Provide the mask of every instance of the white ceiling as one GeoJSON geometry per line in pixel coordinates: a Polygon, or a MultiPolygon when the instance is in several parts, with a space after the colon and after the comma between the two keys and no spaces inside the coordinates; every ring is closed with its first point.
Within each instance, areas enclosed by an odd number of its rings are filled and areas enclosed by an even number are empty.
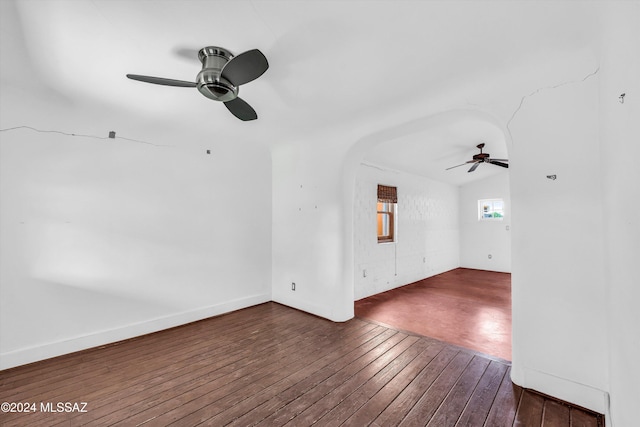
{"type": "MultiPolygon", "coordinates": [[[[504,125],[525,94],[539,86],[580,76],[556,66],[570,52],[583,48],[591,39],[590,31],[598,10],[579,2],[395,1],[326,1],[50,0],[3,1],[2,12],[15,15],[15,23],[3,20],[3,36],[11,31],[11,41],[2,42],[2,81],[35,82],[78,105],[110,111],[207,135],[272,143],[301,140],[311,133],[347,132],[351,138],[377,135],[415,123],[435,113],[455,109],[490,112],[504,125]],[[196,89],[159,86],[127,80],[124,74],[131,73],[193,81],[201,66],[194,53],[206,45],[222,46],[237,54],[258,47],[268,59],[271,67],[262,77],[242,87],[239,95],[257,110],[258,121],[243,123],[233,117],[224,107],[200,95],[196,89]]],[[[505,170],[486,164],[470,175],[463,166],[445,173],[444,169],[468,160],[482,141],[493,157],[508,158],[504,136],[500,126],[476,116],[462,115],[454,120],[426,124],[408,132],[393,132],[365,157],[365,161],[429,176],[458,185],[505,170]]],[[[163,136],[147,128],[137,130],[134,121],[122,125],[132,138],[161,140],[163,136]]]]}
{"type": "MultiPolygon", "coordinates": [[[[437,120],[431,119],[428,124],[421,126],[413,126],[414,130],[382,139],[365,156],[364,161],[371,164],[424,176],[456,185],[462,185],[471,181],[485,178],[498,173],[507,173],[507,169],[489,164],[482,164],[473,172],[469,174],[470,164],[447,170],[448,168],[460,165],[471,159],[473,155],[479,153],[478,144],[484,143],[483,152],[496,159],[509,159],[503,131],[493,123],[479,117],[474,117],[470,114],[450,113],[437,116],[437,120]]],[[[410,124],[403,124],[404,129],[411,128],[410,124]]]]}

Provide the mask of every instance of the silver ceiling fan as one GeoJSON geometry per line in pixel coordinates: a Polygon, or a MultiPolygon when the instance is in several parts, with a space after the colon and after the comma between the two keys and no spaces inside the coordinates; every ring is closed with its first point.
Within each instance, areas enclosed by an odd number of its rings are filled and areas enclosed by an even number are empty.
{"type": "Polygon", "coordinates": [[[210,99],[222,102],[231,113],[241,120],[246,121],[257,119],[257,113],[248,103],[238,97],[239,86],[252,81],[261,76],[269,67],[266,57],[257,49],[250,50],[235,56],[226,49],[214,46],[208,46],[199,50],[198,55],[203,67],[196,77],[195,82],[132,74],[126,75],[129,79],[161,85],[181,87],[196,87],[205,96],[210,99]]]}

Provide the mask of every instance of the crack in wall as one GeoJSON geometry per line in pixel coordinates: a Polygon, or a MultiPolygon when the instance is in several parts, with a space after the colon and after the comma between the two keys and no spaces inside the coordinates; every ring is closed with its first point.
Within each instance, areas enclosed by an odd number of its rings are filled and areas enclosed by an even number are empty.
{"type": "Polygon", "coordinates": [[[560,87],[571,84],[584,82],[585,81],[599,72],[600,67],[598,66],[595,71],[590,73],[580,80],[574,80],[566,82],[561,83],[553,86],[547,86],[539,88],[528,94],[522,97],[520,102],[518,106],[508,121],[506,125],[507,130],[512,143],[513,143],[513,138],[511,132],[510,125],[513,120],[522,107],[526,99],[544,90],[559,88],[560,87]]]}
{"type": "Polygon", "coordinates": [[[0,132],[5,132],[20,129],[26,129],[41,133],[54,133],[63,135],[67,136],[78,137],[82,137],[105,140],[110,139],[118,139],[144,144],[150,145],[158,147],[176,147],[172,145],[157,144],[145,141],[139,140],[118,136],[111,137],[107,136],[103,137],[95,135],[85,134],[79,134],[66,132],[55,130],[46,130],[38,129],[30,126],[22,125],[9,128],[0,129],[0,132]]]}
{"type": "Polygon", "coordinates": [[[363,161],[359,164],[362,166],[363,166],[376,169],[384,172],[399,173],[401,173],[399,171],[387,168],[382,167],[374,164],[363,161]]]}

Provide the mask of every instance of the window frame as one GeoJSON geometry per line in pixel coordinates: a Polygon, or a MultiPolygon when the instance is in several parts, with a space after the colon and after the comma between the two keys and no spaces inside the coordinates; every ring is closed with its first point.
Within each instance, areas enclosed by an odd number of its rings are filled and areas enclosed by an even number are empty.
{"type": "Polygon", "coordinates": [[[478,221],[484,222],[485,221],[491,222],[492,221],[503,221],[506,215],[505,210],[505,204],[504,199],[500,198],[493,198],[491,199],[478,199],[478,221]],[[490,203],[491,209],[490,211],[492,215],[491,217],[485,217],[485,213],[484,206],[490,203]],[[502,208],[499,210],[494,209],[494,203],[499,202],[502,204],[502,208]],[[496,212],[501,216],[494,216],[496,212]]]}
{"type": "Polygon", "coordinates": [[[397,227],[397,187],[378,184],[376,211],[377,243],[392,243],[396,241],[397,227]],[[386,234],[381,234],[385,228],[383,224],[386,224],[388,229],[386,234]]]}
{"type": "Polygon", "coordinates": [[[388,243],[395,242],[395,233],[396,203],[388,202],[383,202],[377,201],[377,237],[378,243],[388,243]],[[381,222],[385,221],[381,219],[386,216],[387,217],[388,229],[388,234],[381,234],[380,229],[385,227],[381,227],[381,222]]]}

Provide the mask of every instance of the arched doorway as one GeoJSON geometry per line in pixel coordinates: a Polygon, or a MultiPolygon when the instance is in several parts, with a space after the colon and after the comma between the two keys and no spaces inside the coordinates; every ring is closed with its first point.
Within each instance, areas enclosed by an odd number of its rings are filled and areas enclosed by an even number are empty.
{"type": "MultiPolygon", "coordinates": [[[[481,270],[496,270],[510,273],[510,238],[504,247],[479,247],[471,251],[462,248],[474,242],[461,235],[463,227],[468,232],[467,220],[460,217],[469,214],[469,206],[461,207],[476,195],[483,197],[478,191],[464,192],[459,189],[487,180],[491,182],[506,182],[505,199],[509,199],[508,172],[492,170],[495,166],[489,164],[469,175],[464,167],[457,171],[445,171],[446,167],[459,163],[478,142],[485,141],[492,151],[492,157],[508,158],[506,135],[500,123],[489,114],[475,110],[452,110],[409,122],[363,138],[354,146],[345,169],[345,188],[351,189],[346,205],[352,208],[350,222],[351,263],[355,301],[401,287],[407,292],[406,285],[465,266],[481,270]],[[375,187],[379,184],[397,186],[399,196],[397,238],[395,242],[379,244],[375,237],[372,224],[375,220],[375,187]],[[468,252],[488,252],[490,263],[472,263],[468,252]],[[460,197],[465,192],[465,201],[460,197]]],[[[496,312],[477,306],[475,322],[486,331],[497,327],[496,312]]],[[[507,322],[509,349],[511,339],[510,294],[508,300],[509,315],[507,322]]],[[[508,236],[510,221],[501,223],[503,237],[508,236]]],[[[411,328],[385,322],[402,330],[411,328]]],[[[424,304],[423,309],[433,311],[435,307],[424,304]]],[[[495,356],[511,359],[501,352],[495,356]]],[[[510,292],[510,274],[502,274],[507,277],[510,292]]],[[[477,237],[483,230],[472,230],[477,237]]]]}

